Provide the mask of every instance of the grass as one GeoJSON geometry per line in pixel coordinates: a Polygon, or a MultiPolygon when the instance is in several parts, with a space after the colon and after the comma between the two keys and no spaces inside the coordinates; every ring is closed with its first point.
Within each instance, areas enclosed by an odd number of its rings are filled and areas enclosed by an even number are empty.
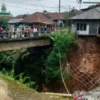
{"type": "Polygon", "coordinates": [[[12,80],[17,81],[15,82],[23,84],[23,86],[30,87],[36,84],[34,83],[36,82],[31,81],[27,82],[25,81],[29,78],[28,77],[24,77],[24,73],[20,73],[19,75],[15,77],[14,76],[14,70],[12,70],[8,72],[4,69],[0,72],[1,77],[2,76],[4,76],[9,79],[12,80]],[[15,80],[15,78],[17,78],[18,77],[18,80],[15,80]]]}
{"type": "MultiPolygon", "coordinates": [[[[39,93],[34,90],[27,87],[24,87],[23,84],[17,82],[8,78],[5,76],[0,74],[0,78],[2,78],[8,85],[8,90],[10,91],[10,95],[13,99],[14,100],[66,100],[66,98],[56,96],[49,94],[49,95],[41,93],[39,93]]],[[[69,100],[73,100],[71,97],[69,100]]]]}

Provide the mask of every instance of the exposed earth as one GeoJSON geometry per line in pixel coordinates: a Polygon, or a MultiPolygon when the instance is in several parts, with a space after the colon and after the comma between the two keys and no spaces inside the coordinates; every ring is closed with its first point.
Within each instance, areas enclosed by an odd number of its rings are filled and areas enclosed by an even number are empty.
{"type": "MultiPolygon", "coordinates": [[[[39,93],[32,89],[28,88],[25,86],[15,81],[8,79],[10,78],[3,77],[1,78],[0,79],[0,100],[66,100],[66,98],[62,96],[59,96],[57,93],[57,96],[56,96],[52,94],[39,93]]],[[[71,98],[69,99],[67,100],[74,100],[71,98]]]]}
{"type": "Polygon", "coordinates": [[[77,70],[74,74],[74,75],[79,72],[81,73],[78,75],[76,75],[76,80],[74,76],[74,79],[73,77],[67,82],[71,92],[74,92],[78,90],[83,91],[90,91],[95,89],[95,88],[100,86],[100,80],[99,82],[100,78],[99,76],[100,70],[100,37],[88,36],[80,36],[78,39],[78,43],[77,47],[72,48],[69,58],[69,62],[71,65],[71,69],[75,70],[76,68],[77,70]],[[78,76],[79,78],[79,80],[77,80],[78,76]]]}
{"type": "MultiPolygon", "coordinates": [[[[71,48],[70,52],[69,57],[66,61],[65,64],[65,68],[67,67],[67,63],[69,63],[71,65],[71,69],[73,70],[77,69],[75,70],[77,71],[71,74],[71,78],[67,81],[66,80],[66,84],[70,92],[70,93],[74,93],[79,92],[80,94],[80,91],[85,93],[89,91],[91,91],[100,86],[100,79],[99,75],[100,71],[100,37],[90,36],[79,36],[78,39],[78,45],[71,48]],[[79,73],[76,75],[77,72],[81,72],[79,73]],[[77,80],[78,78],[79,76],[79,80],[77,80]],[[96,84],[97,79],[98,81],[96,84]]],[[[66,92],[64,87],[63,84],[64,83],[58,82],[51,81],[53,82],[49,83],[53,85],[49,87],[49,91],[53,91],[56,92],[58,91],[62,93],[66,92]]]]}

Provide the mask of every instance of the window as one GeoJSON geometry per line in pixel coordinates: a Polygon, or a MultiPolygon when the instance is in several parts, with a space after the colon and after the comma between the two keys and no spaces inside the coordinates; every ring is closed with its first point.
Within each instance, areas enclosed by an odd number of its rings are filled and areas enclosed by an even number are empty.
{"type": "Polygon", "coordinates": [[[86,30],[86,23],[77,23],[77,30],[87,31],[86,30]]]}

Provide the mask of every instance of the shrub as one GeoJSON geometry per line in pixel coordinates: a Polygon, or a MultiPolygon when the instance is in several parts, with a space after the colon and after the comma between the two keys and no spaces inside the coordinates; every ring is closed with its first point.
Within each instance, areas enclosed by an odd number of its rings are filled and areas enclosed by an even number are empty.
{"type": "Polygon", "coordinates": [[[51,78],[51,80],[54,79],[56,80],[61,79],[59,63],[59,59],[60,59],[62,63],[67,56],[68,58],[68,56],[70,49],[71,46],[76,44],[76,39],[74,35],[75,34],[69,34],[65,32],[64,33],[60,32],[62,33],[55,33],[53,37],[51,37],[53,41],[54,42],[52,51],[51,52],[48,57],[46,65],[46,81],[50,80],[51,78]],[[59,58],[59,52],[61,56],[59,58]]]}

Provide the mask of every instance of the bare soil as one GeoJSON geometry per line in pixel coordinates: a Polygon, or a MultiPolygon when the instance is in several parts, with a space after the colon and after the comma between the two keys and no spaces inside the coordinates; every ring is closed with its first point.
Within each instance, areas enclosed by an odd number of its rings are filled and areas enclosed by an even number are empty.
{"type": "Polygon", "coordinates": [[[6,83],[0,78],[0,100],[13,100],[12,97],[9,96],[9,91],[6,83]]]}
{"type": "MultiPolygon", "coordinates": [[[[65,63],[67,63],[65,64],[69,63],[73,66],[70,67],[73,69],[77,69],[75,68],[79,69],[76,71],[79,71],[83,73],[84,75],[84,76],[80,78],[82,79],[83,77],[83,79],[87,77],[89,75],[93,76],[91,77],[96,77],[96,74],[94,73],[98,73],[99,75],[100,71],[100,37],[88,36],[80,36],[77,41],[78,43],[78,45],[74,47],[72,47],[69,54],[69,58],[67,59],[65,63]]],[[[83,86],[81,82],[78,81],[72,77],[71,77],[69,81],[66,81],[66,84],[70,92],[72,93],[76,91],[87,91],[88,86],[87,88],[83,86]]],[[[57,92],[61,92],[62,93],[66,92],[62,82],[55,82],[54,80],[49,83],[53,85],[51,87],[49,84],[49,91],[57,92]]],[[[92,82],[91,85],[93,85],[92,82]]],[[[66,68],[66,65],[65,66],[66,68]]]]}
{"type": "MultiPolygon", "coordinates": [[[[78,38],[78,43],[77,47],[72,48],[70,54],[69,59],[69,63],[73,65],[71,66],[73,70],[74,69],[77,68],[78,70],[79,71],[83,73],[85,75],[81,78],[85,79],[87,76],[91,75],[92,77],[96,77],[96,75],[100,73],[100,39],[99,37],[95,37],[91,36],[91,37],[82,36],[78,38]]],[[[67,84],[69,87],[72,93],[73,92],[77,90],[86,90],[86,88],[78,81],[72,78],[70,78],[72,79],[67,82],[69,84],[67,84]]],[[[92,83],[91,85],[93,85],[92,83]]]]}

